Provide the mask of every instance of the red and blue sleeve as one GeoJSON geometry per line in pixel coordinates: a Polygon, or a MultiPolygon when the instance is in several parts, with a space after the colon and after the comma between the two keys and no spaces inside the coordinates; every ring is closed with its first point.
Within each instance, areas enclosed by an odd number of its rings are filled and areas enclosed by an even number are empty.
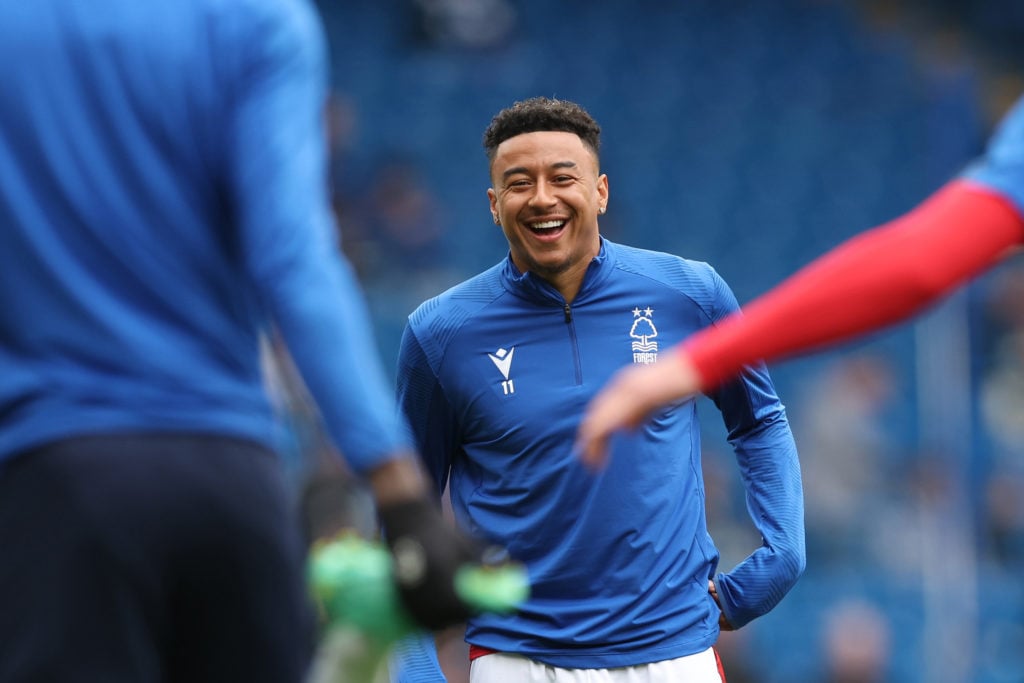
{"type": "Polygon", "coordinates": [[[807,266],[730,318],[693,336],[678,347],[689,355],[702,379],[705,391],[736,375],[744,366],[760,360],[768,361],[822,349],[903,320],[997,263],[1009,249],[1024,242],[1024,223],[1019,203],[976,178],[968,176],[951,182],[910,213],[849,240],[807,266]]]}

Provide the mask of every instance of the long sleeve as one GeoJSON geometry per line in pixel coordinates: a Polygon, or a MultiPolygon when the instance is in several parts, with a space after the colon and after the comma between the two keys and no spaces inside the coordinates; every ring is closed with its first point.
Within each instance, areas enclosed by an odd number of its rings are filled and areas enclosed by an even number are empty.
{"type": "Polygon", "coordinates": [[[397,386],[399,407],[408,420],[414,444],[434,482],[438,494],[443,493],[451,465],[451,455],[455,447],[454,420],[428,359],[411,326],[407,326],[403,335],[399,352],[397,386]]]}
{"type": "Polygon", "coordinates": [[[803,494],[797,449],[783,408],[776,398],[766,372],[760,368],[746,370],[740,379],[726,385],[713,396],[725,419],[745,490],[748,513],[762,537],[762,545],[732,570],[716,576],[716,585],[725,615],[733,626],[739,627],[773,609],[802,576],[806,563],[803,494]]]}
{"type": "Polygon", "coordinates": [[[857,236],[804,268],[775,288],[744,307],[743,316],[735,316],[690,338],[679,347],[692,358],[706,388],[736,375],[744,365],[760,360],[770,361],[835,344],[905,319],[996,263],[1013,246],[1024,242],[1024,221],[1010,202],[973,182],[962,180],[953,182],[906,216],[857,236]]]}
{"type": "MultiPolygon", "coordinates": [[[[739,627],[773,609],[801,576],[806,565],[803,493],[797,448],[784,410],[765,367],[747,367],[739,378],[708,394],[722,414],[740,471],[745,490],[748,513],[762,537],[762,545],[728,573],[719,573],[715,580],[723,611],[732,626],[739,627]]],[[[720,315],[736,309],[735,298],[722,282],[720,315]]]]}
{"type": "Polygon", "coordinates": [[[266,16],[263,25],[221,28],[238,50],[225,59],[240,73],[242,84],[230,93],[232,103],[229,151],[226,161],[231,212],[241,225],[235,238],[247,276],[253,280],[263,304],[278,327],[324,418],[328,431],[355,470],[364,471],[406,447],[405,434],[373,340],[372,325],[360,287],[341,253],[327,195],[326,146],[323,113],[326,90],[324,37],[314,10],[303,3],[282,3],[280,12],[266,16]],[[244,40],[259,32],[260,39],[244,40]]]}

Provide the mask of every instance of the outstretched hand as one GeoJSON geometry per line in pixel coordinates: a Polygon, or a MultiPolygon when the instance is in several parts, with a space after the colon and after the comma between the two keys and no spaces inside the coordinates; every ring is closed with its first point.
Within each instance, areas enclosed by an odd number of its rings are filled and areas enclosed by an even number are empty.
{"type": "Polygon", "coordinates": [[[701,387],[700,377],[687,356],[678,349],[673,349],[655,364],[631,366],[619,371],[591,401],[586,410],[578,431],[575,447],[575,451],[585,464],[594,468],[602,467],[606,463],[608,439],[617,431],[636,428],[657,408],[672,401],[687,397],[699,391],[701,387]]]}

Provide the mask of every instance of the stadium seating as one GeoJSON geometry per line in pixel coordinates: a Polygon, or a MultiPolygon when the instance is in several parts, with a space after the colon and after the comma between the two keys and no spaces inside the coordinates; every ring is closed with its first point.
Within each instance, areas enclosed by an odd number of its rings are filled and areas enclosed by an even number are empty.
{"type": "MultiPolygon", "coordinates": [[[[500,4],[512,14],[507,32],[485,45],[446,42],[424,29],[421,3],[333,2],[321,2],[332,49],[333,87],[356,103],[358,121],[342,161],[346,195],[359,198],[382,161],[399,154],[421,166],[423,181],[443,213],[444,272],[429,281],[439,289],[498,261],[506,247],[490,220],[484,193],[489,184],[480,138],[493,113],[514,101],[541,94],[582,102],[603,126],[602,164],[610,179],[611,202],[603,225],[611,238],[711,262],[744,302],[844,238],[910,208],[976,155],[986,134],[978,98],[978,78],[969,63],[928,60],[900,26],[873,23],[851,3],[823,1],[718,2],[714,0],[609,2],[522,0],[500,4]]],[[[855,595],[878,606],[891,625],[892,659],[884,680],[896,683],[922,681],[920,664],[935,645],[922,641],[931,619],[921,584],[888,584],[881,567],[854,556],[843,573],[816,569],[813,555],[807,577],[765,622],[751,626],[751,652],[768,663],[758,680],[768,682],[824,680],[825,649],[811,637],[839,596],[855,595]]],[[[1019,578],[995,571],[978,595],[977,611],[998,615],[975,634],[976,683],[1020,680],[1024,659],[995,629],[1020,620],[1024,605],[1019,578]]],[[[381,349],[392,358],[404,316],[418,302],[403,298],[368,274],[367,286],[378,315],[381,349]]],[[[908,374],[900,379],[913,386],[913,333],[910,329],[889,334],[878,347],[908,374]]],[[[828,357],[773,369],[783,396],[828,357]]],[[[895,441],[914,440],[913,403],[895,441]]]]}

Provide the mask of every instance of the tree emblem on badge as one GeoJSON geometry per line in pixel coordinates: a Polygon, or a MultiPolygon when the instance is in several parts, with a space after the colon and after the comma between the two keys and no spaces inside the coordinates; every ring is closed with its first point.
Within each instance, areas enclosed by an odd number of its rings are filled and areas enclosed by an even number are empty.
{"type": "Polygon", "coordinates": [[[658,348],[658,343],[652,340],[659,335],[651,317],[654,311],[648,306],[646,309],[642,310],[638,308],[633,309],[634,320],[629,335],[632,339],[637,340],[632,342],[632,351],[639,353],[647,353],[656,352],[658,348]]]}

